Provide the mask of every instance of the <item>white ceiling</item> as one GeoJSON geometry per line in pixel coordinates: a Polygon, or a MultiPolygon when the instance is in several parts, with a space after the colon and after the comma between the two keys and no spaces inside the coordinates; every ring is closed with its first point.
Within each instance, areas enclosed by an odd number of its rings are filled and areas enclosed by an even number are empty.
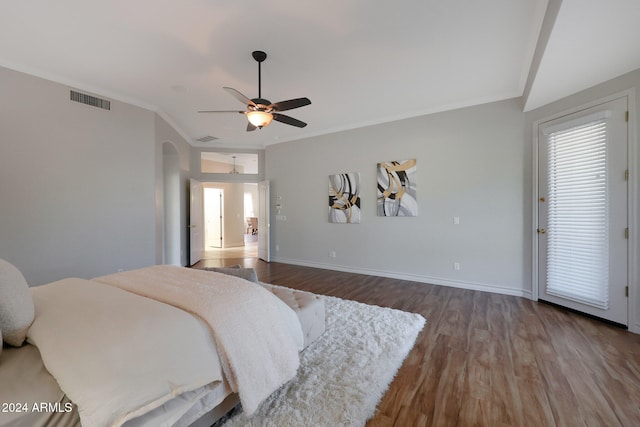
{"type": "MultiPolygon", "coordinates": [[[[195,146],[250,148],[476,104],[523,96],[548,0],[406,0],[402,2],[354,0],[337,0],[308,2],[292,0],[161,0],[116,0],[108,1],[68,0],[6,1],[0,13],[0,65],[53,80],[97,95],[132,103],[158,112],[195,146]],[[265,50],[269,56],[262,66],[262,96],[273,102],[306,96],[313,104],[285,113],[310,124],[302,129],[275,122],[260,131],[246,132],[246,118],[240,114],[197,114],[198,110],[240,110],[245,107],[221,88],[230,85],[250,98],[257,97],[257,64],[250,55],[253,50],[265,50]],[[209,135],[220,139],[200,144],[195,139],[209,135]]],[[[538,66],[523,107],[528,110],[640,67],[640,0],[563,0],[546,44],[537,50],[538,66]]]]}
{"type": "Polygon", "coordinates": [[[616,0],[612,1],[592,0],[563,0],[560,7],[547,44],[530,93],[526,101],[525,110],[531,110],[610,79],[640,68],[640,0],[616,0]]]}

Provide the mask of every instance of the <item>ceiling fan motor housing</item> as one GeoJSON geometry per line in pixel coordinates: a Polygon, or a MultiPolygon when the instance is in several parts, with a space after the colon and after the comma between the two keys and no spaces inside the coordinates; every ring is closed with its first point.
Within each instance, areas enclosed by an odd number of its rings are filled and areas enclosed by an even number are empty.
{"type": "Polygon", "coordinates": [[[260,98],[255,98],[250,100],[255,103],[255,106],[250,104],[246,107],[250,110],[259,111],[269,111],[272,109],[267,107],[272,103],[268,100],[260,98]]]}

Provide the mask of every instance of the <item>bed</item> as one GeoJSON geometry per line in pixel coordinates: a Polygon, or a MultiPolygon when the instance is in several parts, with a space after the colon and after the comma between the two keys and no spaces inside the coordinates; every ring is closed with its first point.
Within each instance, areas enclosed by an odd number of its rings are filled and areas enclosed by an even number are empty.
{"type": "Polygon", "coordinates": [[[299,361],[298,354],[324,331],[324,303],[315,295],[257,283],[254,271],[252,280],[236,277],[227,271],[206,271],[170,266],[156,266],[94,278],[90,280],[72,278],[29,289],[6,285],[22,277],[12,265],[0,260],[0,301],[33,306],[33,320],[28,322],[29,315],[12,313],[23,323],[19,332],[5,324],[15,307],[0,306],[0,330],[11,346],[5,345],[0,356],[0,421],[1,427],[40,426],[208,426],[241,401],[244,412],[253,412],[264,398],[295,375],[299,361]]]}

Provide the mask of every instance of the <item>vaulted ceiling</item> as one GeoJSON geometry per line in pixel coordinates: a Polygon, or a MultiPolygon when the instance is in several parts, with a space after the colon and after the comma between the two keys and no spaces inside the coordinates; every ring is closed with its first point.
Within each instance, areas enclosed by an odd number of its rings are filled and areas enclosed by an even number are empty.
{"type": "Polygon", "coordinates": [[[247,148],[256,147],[455,108],[523,96],[523,110],[529,110],[640,67],[640,1],[632,0],[603,1],[599,0],[408,0],[404,2],[352,0],[309,2],[290,0],[180,0],[93,1],[81,0],[6,2],[0,13],[0,66],[46,78],[98,96],[124,101],[157,111],[194,146],[247,148]],[[199,114],[197,110],[241,110],[245,107],[221,88],[231,86],[252,99],[258,95],[257,65],[250,52],[261,49],[269,55],[262,65],[262,97],[274,102],[297,97],[309,97],[313,104],[285,113],[309,124],[302,129],[276,122],[260,130],[247,132],[244,114],[199,114]],[[209,135],[219,139],[203,144],[195,140],[209,135]]]}

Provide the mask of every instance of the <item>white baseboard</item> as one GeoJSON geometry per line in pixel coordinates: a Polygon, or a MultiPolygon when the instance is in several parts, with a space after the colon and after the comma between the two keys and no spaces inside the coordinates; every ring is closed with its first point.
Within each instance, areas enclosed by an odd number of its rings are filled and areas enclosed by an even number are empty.
{"type": "Polygon", "coordinates": [[[277,257],[279,258],[272,258],[273,262],[325,269],[329,270],[360,274],[390,278],[450,287],[515,296],[532,299],[532,292],[528,290],[513,288],[508,288],[481,283],[445,279],[427,276],[368,269],[357,268],[332,264],[326,264],[286,258],[277,257]]]}

